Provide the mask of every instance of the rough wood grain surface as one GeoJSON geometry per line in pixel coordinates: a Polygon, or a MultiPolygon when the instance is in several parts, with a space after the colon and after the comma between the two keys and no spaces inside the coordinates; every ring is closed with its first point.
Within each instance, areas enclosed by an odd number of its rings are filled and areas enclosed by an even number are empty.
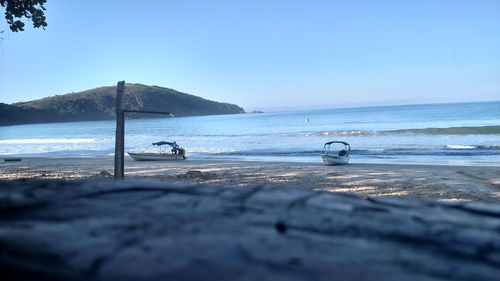
{"type": "Polygon", "coordinates": [[[311,191],[303,188],[258,186],[242,187],[168,185],[163,182],[123,182],[119,183],[91,181],[78,182],[58,181],[0,181],[0,268],[3,280],[122,280],[396,280],[500,280],[500,205],[458,202],[444,203],[430,201],[380,197],[367,199],[353,195],[311,191]]]}

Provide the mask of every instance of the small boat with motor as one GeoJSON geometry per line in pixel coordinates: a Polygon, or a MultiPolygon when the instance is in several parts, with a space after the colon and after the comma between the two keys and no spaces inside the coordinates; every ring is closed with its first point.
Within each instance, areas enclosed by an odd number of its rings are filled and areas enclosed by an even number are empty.
{"type": "Polygon", "coordinates": [[[178,146],[176,142],[171,142],[162,141],[153,143],[149,146],[142,152],[134,153],[136,152],[127,152],[134,160],[139,161],[155,161],[178,160],[182,160],[186,159],[185,154],[185,149],[178,146]]]}
{"type": "Polygon", "coordinates": [[[332,165],[336,165],[347,164],[349,161],[350,146],[348,143],[341,141],[333,141],[325,143],[322,154],[322,158],[324,163],[329,166],[332,165]]]}

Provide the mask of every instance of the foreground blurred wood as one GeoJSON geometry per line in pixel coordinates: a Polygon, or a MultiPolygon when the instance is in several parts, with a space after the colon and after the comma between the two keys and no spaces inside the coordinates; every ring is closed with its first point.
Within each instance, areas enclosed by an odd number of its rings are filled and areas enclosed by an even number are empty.
{"type": "Polygon", "coordinates": [[[311,191],[302,188],[257,186],[240,188],[216,186],[178,186],[152,182],[3,181],[0,185],[0,266],[2,280],[118,280],[399,280],[499,280],[500,272],[500,206],[477,203],[443,203],[393,198],[380,198],[366,199],[353,195],[311,191]]]}

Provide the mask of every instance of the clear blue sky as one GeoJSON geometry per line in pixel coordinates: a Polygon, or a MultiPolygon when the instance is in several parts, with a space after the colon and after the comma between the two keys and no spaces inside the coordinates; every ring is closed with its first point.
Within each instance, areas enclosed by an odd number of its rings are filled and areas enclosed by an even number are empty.
{"type": "MultiPolygon", "coordinates": [[[[116,84],[120,80],[168,87],[214,100],[236,103],[248,110],[282,108],[315,107],[500,100],[500,0],[427,0],[305,1],[230,0],[224,1],[112,0],[47,0],[48,29],[15,33],[5,32],[0,47],[0,102],[10,103],[116,84]]],[[[9,29],[2,19],[0,30],[9,29]]]]}

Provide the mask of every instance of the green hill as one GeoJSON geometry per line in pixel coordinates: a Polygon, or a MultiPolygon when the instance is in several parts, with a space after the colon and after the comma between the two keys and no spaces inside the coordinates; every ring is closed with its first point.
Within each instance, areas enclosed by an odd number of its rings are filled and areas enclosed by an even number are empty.
{"type": "MultiPolygon", "coordinates": [[[[81,92],[54,96],[32,101],[17,103],[9,105],[0,103],[0,125],[58,122],[81,121],[101,120],[114,119],[116,87],[110,86],[92,89],[81,92]]],[[[237,105],[212,101],[171,89],[157,86],[150,86],[139,84],[125,84],[124,109],[141,110],[166,111],[177,117],[184,116],[228,114],[244,113],[243,109],[237,105]]],[[[127,115],[131,117],[154,117],[154,115],[127,115]]]]}

